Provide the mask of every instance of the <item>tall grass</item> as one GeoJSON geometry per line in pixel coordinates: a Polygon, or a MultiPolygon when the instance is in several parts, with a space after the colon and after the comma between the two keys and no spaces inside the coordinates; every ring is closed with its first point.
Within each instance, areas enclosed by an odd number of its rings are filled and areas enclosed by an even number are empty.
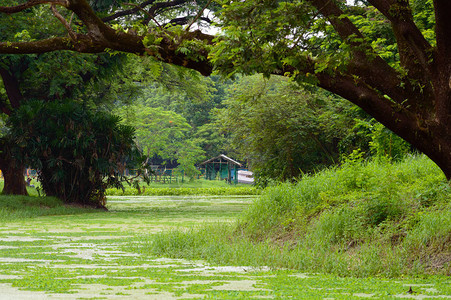
{"type": "Polygon", "coordinates": [[[159,233],[143,250],[163,255],[206,259],[213,262],[228,264],[257,265],[299,269],[304,271],[327,272],[343,275],[366,276],[374,275],[397,276],[404,274],[430,274],[435,273],[451,275],[451,189],[443,174],[430,160],[423,156],[412,156],[396,163],[381,161],[364,162],[352,159],[339,167],[306,176],[296,184],[284,183],[266,189],[256,202],[244,213],[236,224],[202,228],[186,232],[159,233]]]}

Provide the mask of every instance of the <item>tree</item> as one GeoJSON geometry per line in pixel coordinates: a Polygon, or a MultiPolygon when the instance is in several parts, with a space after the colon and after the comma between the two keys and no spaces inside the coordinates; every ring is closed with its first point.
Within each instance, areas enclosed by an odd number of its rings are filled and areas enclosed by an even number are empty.
{"type": "MultiPolygon", "coordinates": [[[[150,1],[142,2],[131,10],[113,10],[109,17],[100,18],[85,0],[30,0],[23,4],[0,7],[0,12],[12,14],[44,3],[65,8],[76,15],[83,26],[81,33],[76,32],[64,18],[60,18],[67,29],[69,35],[28,42],[0,42],[0,53],[38,53],[65,49],[82,52],[101,52],[108,49],[133,53],[146,53],[164,61],[198,70],[203,74],[209,74],[213,67],[205,59],[210,52],[213,64],[225,74],[261,72],[267,75],[276,74],[292,76],[300,82],[308,81],[345,98],[360,107],[377,120],[431,158],[443,171],[447,178],[451,179],[451,63],[451,1],[444,0],[372,0],[348,2],[333,0],[311,0],[279,1],[273,0],[221,1],[220,22],[223,36],[214,41],[212,37],[190,27],[181,29],[175,26],[169,29],[147,22],[144,31],[116,30],[106,23],[120,15],[139,15],[145,10],[144,18],[152,19],[153,8],[157,3],[150,1]],[[214,51],[209,47],[214,42],[214,51]]],[[[176,2],[180,5],[188,1],[166,1],[160,6],[176,2]]]]}
{"type": "Polygon", "coordinates": [[[318,0],[300,1],[224,1],[225,8],[221,11],[221,19],[225,37],[216,45],[212,62],[226,74],[240,73],[251,73],[257,70],[262,73],[288,75],[301,82],[311,82],[344,98],[357,105],[377,120],[435,161],[449,179],[451,179],[451,70],[451,2],[442,0],[431,1],[381,0],[356,1],[354,5],[346,4],[342,1],[318,0]],[[435,15],[435,22],[431,21],[435,15]]]}
{"type": "MultiPolygon", "coordinates": [[[[75,55],[67,51],[61,51],[57,53],[47,52],[22,56],[12,55],[1,55],[0,60],[0,74],[2,79],[0,83],[0,110],[8,116],[29,99],[42,99],[46,101],[69,98],[98,103],[98,99],[105,102],[105,97],[113,94],[107,84],[97,84],[105,79],[111,79],[111,71],[117,70],[116,65],[125,55],[115,55],[105,60],[106,55],[89,55],[81,54],[75,55]]],[[[76,32],[81,27],[76,15],[71,17],[63,12],[59,12],[56,6],[52,6],[50,10],[46,6],[27,7],[23,10],[20,15],[10,16],[0,13],[0,40],[5,40],[23,43],[45,40],[51,40],[56,36],[65,34],[68,26],[73,26],[76,32]],[[66,16],[68,22],[63,22],[66,16]]],[[[4,194],[26,194],[25,182],[23,176],[24,163],[11,156],[10,146],[2,139],[0,153],[0,167],[3,171],[5,177],[4,194]]],[[[120,2],[102,1],[92,1],[93,6],[99,14],[111,9],[120,2]]],[[[158,4],[154,8],[159,10],[154,12],[154,17],[161,15],[169,15],[168,8],[178,7],[180,12],[179,4],[172,4],[167,6],[158,4]]],[[[20,2],[14,0],[2,1],[2,5],[16,5],[20,2]]],[[[170,22],[182,24],[191,20],[176,18],[170,22]]],[[[70,36],[75,37],[71,32],[70,36]]]]}
{"type": "MultiPolygon", "coordinates": [[[[40,99],[44,101],[60,100],[68,98],[79,99],[86,93],[95,93],[95,89],[89,87],[94,81],[93,76],[103,75],[103,84],[107,78],[105,70],[110,68],[119,63],[118,59],[106,60],[104,55],[90,56],[81,54],[75,55],[65,52],[58,53],[46,53],[38,55],[0,57],[0,74],[2,79],[4,94],[0,96],[0,105],[6,115],[11,115],[21,106],[31,99],[40,99]]],[[[0,137],[3,150],[0,154],[0,167],[4,172],[5,184],[2,193],[7,194],[27,194],[23,173],[24,167],[23,162],[15,158],[9,148],[13,145],[0,137]]],[[[96,103],[100,102],[99,97],[94,97],[96,103]]],[[[97,83],[102,80],[96,80],[97,83]]]]}
{"type": "Polygon", "coordinates": [[[138,168],[144,160],[134,141],[134,128],[120,124],[120,118],[113,115],[95,110],[73,101],[54,101],[50,102],[36,101],[30,101],[23,105],[8,119],[9,129],[6,138],[12,140],[15,146],[10,148],[14,156],[38,170],[38,178],[47,196],[55,196],[70,204],[78,204],[100,208],[105,208],[105,191],[108,186],[121,187],[121,179],[125,168],[138,168]]]}
{"type": "Polygon", "coordinates": [[[203,74],[209,74],[213,68],[205,61],[208,53],[204,42],[211,42],[212,36],[204,34],[199,30],[188,30],[196,23],[197,27],[202,27],[202,21],[211,22],[210,18],[203,16],[205,5],[202,9],[203,1],[179,0],[158,2],[152,0],[141,3],[127,3],[128,9],[118,7],[119,1],[57,0],[31,0],[24,3],[18,4],[16,0],[7,0],[4,6],[0,6],[0,12],[3,18],[32,9],[38,9],[48,3],[54,16],[61,24],[68,34],[23,42],[11,40],[0,43],[0,53],[22,54],[29,53],[40,53],[65,50],[70,50],[85,53],[98,53],[106,51],[114,52],[119,51],[140,54],[146,54],[157,57],[163,61],[197,70],[203,74]],[[180,27],[185,24],[189,24],[186,31],[180,27]],[[58,11],[63,8],[63,12],[58,11]]]}
{"type": "Polygon", "coordinates": [[[138,144],[150,160],[150,163],[156,164],[153,160],[162,160],[167,163],[175,161],[179,164],[179,169],[183,169],[188,176],[193,177],[196,173],[194,164],[204,158],[202,149],[189,138],[191,127],[184,117],[172,111],[163,110],[162,108],[157,108],[147,107],[143,105],[131,105],[118,111],[123,118],[125,123],[136,128],[136,140],[138,144]]]}
{"type": "MultiPolygon", "coordinates": [[[[102,97],[92,97],[100,83],[111,77],[112,72],[121,61],[123,56],[108,57],[104,54],[92,55],[73,53],[66,51],[24,55],[0,55],[0,110],[6,115],[11,115],[22,105],[32,99],[40,99],[44,101],[51,101],[69,98],[84,101],[85,94],[89,93],[92,99],[98,99],[102,97]],[[95,82],[97,87],[93,88],[95,82]]],[[[0,39],[13,39],[19,41],[28,41],[41,38],[47,38],[55,34],[61,33],[60,22],[52,22],[50,10],[37,9],[32,12],[23,13],[19,18],[0,18],[0,39]],[[39,21],[51,19],[44,24],[39,21]]],[[[0,153],[0,169],[4,171],[5,184],[2,194],[27,194],[23,172],[25,167],[24,162],[12,156],[11,145],[8,141],[0,137],[2,146],[0,153]]]]}
{"type": "Polygon", "coordinates": [[[166,64],[162,64],[161,75],[152,82],[141,86],[141,95],[133,100],[133,103],[139,103],[149,107],[160,108],[173,111],[183,116],[191,126],[196,128],[203,125],[209,121],[209,112],[221,102],[222,98],[216,97],[216,87],[220,85],[216,83],[209,77],[199,76],[199,73],[187,72],[185,68],[176,67],[166,64]]]}
{"type": "MultiPolygon", "coordinates": [[[[112,93],[116,98],[115,105],[111,107],[112,111],[120,110],[129,125],[140,125],[142,123],[136,119],[149,110],[159,108],[163,111],[171,111],[178,115],[182,116],[191,127],[186,135],[195,145],[200,145],[208,157],[214,157],[224,152],[223,147],[225,141],[222,135],[212,122],[212,110],[222,106],[222,101],[225,97],[225,90],[228,83],[221,80],[219,76],[204,77],[197,72],[184,68],[156,61],[150,57],[145,58],[129,57],[126,64],[122,66],[124,73],[116,77],[117,82],[111,84],[112,93]],[[194,141],[190,137],[195,137],[194,141]]],[[[192,156],[188,156],[191,166],[198,157],[193,160],[192,156]]],[[[150,132],[143,131],[143,135],[152,133],[153,128],[150,132]]],[[[176,157],[172,156],[171,160],[175,161],[176,157]]],[[[159,165],[161,162],[154,161],[159,165]]],[[[153,113],[148,116],[155,116],[153,113]]]]}
{"type": "Polygon", "coordinates": [[[230,135],[232,147],[237,149],[242,159],[246,160],[249,166],[255,173],[259,184],[265,185],[268,180],[286,181],[296,179],[304,173],[314,171],[337,162],[339,157],[338,145],[340,140],[344,137],[354,121],[344,113],[351,106],[340,99],[329,97],[323,92],[312,93],[301,90],[294,83],[283,77],[274,76],[265,81],[260,75],[239,78],[231,87],[229,95],[225,102],[225,108],[218,111],[218,124],[230,135]]]}

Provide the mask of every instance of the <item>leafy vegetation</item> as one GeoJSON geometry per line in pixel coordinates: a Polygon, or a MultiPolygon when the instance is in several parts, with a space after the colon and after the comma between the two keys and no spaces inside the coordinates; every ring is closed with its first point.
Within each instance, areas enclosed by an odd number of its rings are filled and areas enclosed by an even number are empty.
{"type": "Polygon", "coordinates": [[[427,274],[451,274],[450,242],[451,236],[451,216],[450,209],[451,189],[442,173],[432,162],[424,157],[410,157],[400,162],[392,164],[382,160],[364,162],[355,154],[340,167],[305,176],[297,184],[283,183],[266,189],[262,195],[243,215],[236,225],[210,226],[187,232],[160,233],[146,250],[161,255],[194,259],[204,259],[213,263],[260,266],[264,265],[276,268],[290,268],[313,272],[325,272],[348,276],[393,276],[427,274]]]}
{"type": "Polygon", "coordinates": [[[68,203],[75,203],[97,207],[105,207],[105,189],[110,186],[118,187],[122,186],[121,180],[125,167],[136,168],[144,161],[134,142],[134,128],[118,124],[120,119],[116,116],[100,112],[93,112],[82,105],[74,102],[49,102],[31,101],[21,106],[9,119],[10,131],[6,138],[11,140],[16,158],[20,157],[33,168],[38,170],[38,177],[45,195],[58,197],[68,203]]]}
{"type": "Polygon", "coordinates": [[[325,93],[302,91],[290,81],[279,77],[272,77],[266,80],[261,76],[256,75],[248,77],[243,77],[235,81],[228,90],[228,95],[224,102],[224,108],[215,112],[217,117],[216,125],[228,134],[230,141],[228,145],[229,151],[234,152],[254,171],[258,184],[265,185],[271,180],[278,181],[293,180],[303,174],[329,166],[337,162],[340,156],[338,145],[354,125],[354,121],[348,111],[352,111],[349,106],[340,99],[331,99],[325,93]]]}
{"type": "MultiPolygon", "coordinates": [[[[125,52],[148,55],[161,61],[185,67],[209,75],[214,69],[229,77],[240,73],[290,76],[298,83],[314,84],[346,99],[355,104],[436,162],[449,179],[451,175],[451,144],[447,138],[450,134],[449,103],[449,77],[450,55],[448,6],[443,2],[428,0],[417,0],[388,3],[382,0],[340,2],[319,0],[273,1],[169,1],[163,5],[154,1],[133,1],[132,7],[120,1],[91,2],[84,0],[68,0],[70,4],[52,10],[52,15],[43,8],[46,1],[31,2],[22,5],[12,0],[0,7],[0,12],[7,17],[3,27],[6,33],[1,37],[0,52],[7,54],[43,53],[66,50],[87,53],[109,52],[113,55],[125,52]],[[200,30],[212,23],[211,12],[216,12],[217,37],[204,33],[200,30]],[[49,23],[58,30],[39,30],[49,23]]],[[[14,73],[4,69],[1,76],[6,78],[14,73]]],[[[2,111],[8,110],[7,102],[2,101],[2,111]]],[[[192,120],[200,118],[193,113],[192,120]]]]}
{"type": "MultiPolygon", "coordinates": [[[[424,0],[387,3],[381,0],[363,1],[326,1],[322,0],[296,1],[237,1],[223,0],[223,9],[219,11],[220,25],[224,29],[223,37],[217,39],[210,56],[216,69],[225,75],[262,73],[268,76],[275,74],[289,76],[301,84],[315,84],[354,103],[398,135],[436,162],[450,180],[451,169],[450,150],[444,150],[443,143],[450,143],[442,138],[449,135],[449,108],[437,106],[436,101],[449,104],[449,95],[439,99],[435,96],[437,90],[443,89],[447,92],[449,88],[426,74],[436,74],[440,54],[449,57],[449,47],[441,48],[440,43],[448,44],[442,33],[449,31],[449,19],[439,12],[450,10],[435,1],[424,0]],[[432,124],[447,134],[432,134],[433,129],[428,125],[426,132],[422,124],[432,124]],[[431,118],[431,114],[444,116],[441,120],[431,118]]],[[[447,58],[444,69],[449,69],[450,62],[447,58]]],[[[444,82],[449,82],[449,76],[445,75],[444,82]]]]}
{"type": "Polygon", "coordinates": [[[195,163],[201,161],[205,158],[202,149],[187,137],[189,136],[191,127],[183,117],[172,111],[167,111],[160,108],[154,108],[135,105],[137,106],[125,107],[126,113],[122,112],[125,123],[136,128],[136,140],[138,144],[149,159],[148,163],[151,164],[157,160],[163,166],[174,161],[177,165],[176,172],[184,174],[189,178],[193,178],[199,175],[199,171],[195,168],[195,163]],[[133,113],[133,118],[129,115],[133,113]]]}

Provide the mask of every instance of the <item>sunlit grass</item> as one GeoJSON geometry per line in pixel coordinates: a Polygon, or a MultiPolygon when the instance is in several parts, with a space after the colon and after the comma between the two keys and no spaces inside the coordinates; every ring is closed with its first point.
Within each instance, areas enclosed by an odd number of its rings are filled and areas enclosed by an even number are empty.
{"type": "Polygon", "coordinates": [[[223,180],[215,180],[195,179],[195,180],[176,183],[177,182],[169,183],[159,183],[151,182],[148,186],[145,182],[140,184],[140,190],[129,186],[124,186],[125,190],[109,188],[106,193],[111,196],[116,195],[144,195],[148,196],[171,195],[253,195],[260,194],[262,191],[250,185],[242,184],[229,184],[223,180]]]}
{"type": "Polygon", "coordinates": [[[8,221],[12,220],[33,218],[52,215],[69,215],[93,212],[96,210],[66,205],[58,198],[50,197],[24,196],[12,195],[0,195],[0,221],[8,221]]]}

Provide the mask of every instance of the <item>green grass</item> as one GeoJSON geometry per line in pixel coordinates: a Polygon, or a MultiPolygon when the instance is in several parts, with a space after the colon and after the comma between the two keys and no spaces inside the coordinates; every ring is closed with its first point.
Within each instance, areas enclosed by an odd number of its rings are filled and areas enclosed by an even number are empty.
{"type": "Polygon", "coordinates": [[[39,197],[8,195],[0,195],[0,222],[5,221],[21,219],[37,218],[37,217],[53,215],[71,215],[91,212],[95,212],[95,210],[66,205],[59,199],[52,197],[39,197]]]}
{"type": "Polygon", "coordinates": [[[266,189],[261,196],[240,218],[235,224],[222,226],[204,227],[186,232],[164,232],[157,235],[142,251],[175,257],[183,257],[191,259],[204,259],[212,263],[228,264],[265,265],[275,268],[286,268],[309,272],[322,272],[346,276],[379,276],[398,277],[406,275],[434,274],[451,275],[451,188],[441,172],[432,162],[423,156],[408,158],[401,162],[392,164],[381,161],[364,162],[351,161],[338,168],[327,170],[304,178],[296,184],[284,183],[266,189]]]}
{"type": "Polygon", "coordinates": [[[182,183],[165,183],[167,184],[151,182],[148,186],[145,182],[140,184],[141,188],[140,192],[135,188],[129,186],[125,186],[125,190],[111,188],[107,190],[107,195],[113,196],[116,195],[135,195],[148,196],[171,195],[255,195],[260,193],[261,191],[252,186],[243,184],[231,185],[224,181],[214,180],[197,179],[190,181],[188,180],[182,183]]]}
{"type": "MultiPolygon", "coordinates": [[[[39,182],[36,180],[32,180],[31,183],[32,185],[36,186],[34,187],[28,186],[26,187],[27,191],[30,196],[38,196],[39,194],[36,188],[35,187],[38,186],[40,186],[39,182]]],[[[3,190],[4,182],[3,178],[0,178],[0,193],[3,190]]]]}

